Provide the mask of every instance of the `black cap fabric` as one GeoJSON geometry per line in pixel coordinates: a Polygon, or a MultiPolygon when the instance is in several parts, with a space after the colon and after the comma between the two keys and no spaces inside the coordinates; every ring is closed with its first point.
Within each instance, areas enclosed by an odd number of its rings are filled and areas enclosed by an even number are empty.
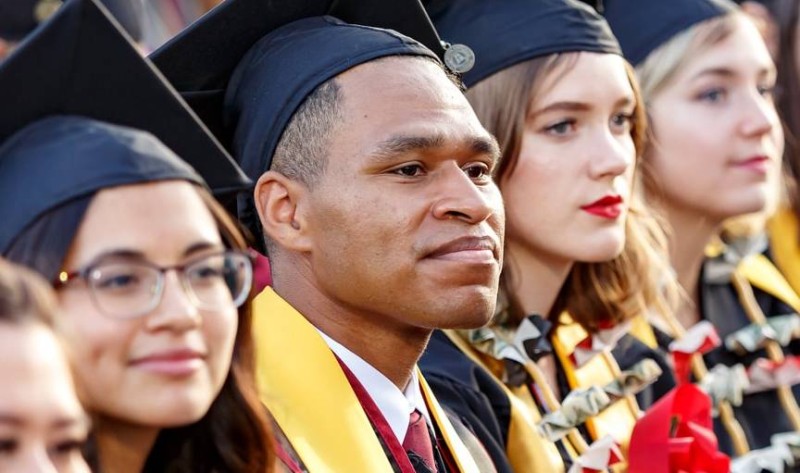
{"type": "Polygon", "coordinates": [[[248,187],[249,181],[221,146],[150,63],[139,55],[134,46],[93,0],[68,0],[53,18],[31,35],[0,66],[0,143],[33,122],[52,115],[78,115],[149,132],[197,170],[216,194],[222,196],[248,187]]]}
{"type": "Polygon", "coordinates": [[[414,40],[391,31],[349,24],[329,16],[301,19],[276,30],[258,42],[244,57],[231,78],[225,98],[224,121],[234,131],[231,143],[232,152],[246,174],[255,180],[270,167],[272,157],[283,131],[296,111],[305,99],[315,88],[331,78],[353,67],[381,57],[400,55],[413,55],[434,56],[429,50],[414,40]],[[312,52],[304,56],[303,51],[312,52]]]}
{"type": "Polygon", "coordinates": [[[619,46],[604,19],[593,9],[584,3],[574,0],[444,0],[428,2],[428,10],[443,41],[465,44],[475,52],[475,66],[463,76],[464,84],[471,86],[497,72],[521,62],[537,57],[557,53],[582,51],[621,54],[619,46]]]}
{"type": "Polygon", "coordinates": [[[5,252],[19,233],[44,213],[53,208],[104,188],[136,183],[169,180],[183,180],[203,185],[203,180],[196,172],[151,134],[130,128],[113,125],[82,117],[60,115],[37,121],[18,132],[0,146],[0,211],[3,223],[0,227],[0,252],[5,252]]]}
{"type": "Polygon", "coordinates": [[[699,23],[729,13],[737,8],[734,4],[724,0],[604,0],[604,15],[621,45],[625,58],[636,67],[647,58],[649,54],[679,33],[699,23]]]}
{"type": "Polygon", "coordinates": [[[416,55],[437,58],[431,47],[443,54],[444,50],[419,0],[295,0],[277,1],[255,0],[227,0],[151,55],[153,61],[228,148],[250,177],[256,179],[269,168],[275,147],[291,117],[304,100],[316,87],[348,69],[377,58],[395,55],[416,55]],[[382,28],[395,28],[407,36],[382,28]],[[426,42],[427,48],[410,37],[426,42]]]}
{"type": "MultiPolygon", "coordinates": [[[[0,39],[18,41],[35,29],[37,25],[51,16],[62,5],[62,0],[0,0],[0,39]]],[[[143,5],[141,0],[100,0],[104,5],[131,37],[137,41],[141,40],[142,34],[143,5]]]]}

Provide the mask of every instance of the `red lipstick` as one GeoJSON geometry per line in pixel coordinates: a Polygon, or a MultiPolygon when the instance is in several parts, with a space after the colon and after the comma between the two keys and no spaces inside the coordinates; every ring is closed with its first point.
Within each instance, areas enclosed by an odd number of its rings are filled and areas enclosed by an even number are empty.
{"type": "Polygon", "coordinates": [[[581,209],[590,214],[603,218],[612,220],[618,218],[621,214],[623,210],[623,199],[618,195],[607,195],[596,201],[582,207],[581,209]]]}

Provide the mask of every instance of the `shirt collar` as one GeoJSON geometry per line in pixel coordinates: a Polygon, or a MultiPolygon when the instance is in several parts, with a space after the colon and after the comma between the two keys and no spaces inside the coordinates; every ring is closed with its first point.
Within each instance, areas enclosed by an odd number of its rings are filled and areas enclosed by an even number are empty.
{"type": "Polygon", "coordinates": [[[410,415],[416,408],[424,415],[429,425],[431,425],[430,416],[421,392],[419,380],[416,369],[412,371],[412,378],[403,392],[379,371],[350,350],[328,336],[318,329],[320,334],[330,348],[348,368],[363,386],[382,414],[400,443],[404,440],[408,426],[410,415]]]}

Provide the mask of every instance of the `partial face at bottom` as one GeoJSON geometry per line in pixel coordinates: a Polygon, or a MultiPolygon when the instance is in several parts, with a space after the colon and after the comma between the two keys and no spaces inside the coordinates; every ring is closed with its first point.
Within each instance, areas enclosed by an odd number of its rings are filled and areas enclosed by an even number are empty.
{"type": "Polygon", "coordinates": [[[0,377],[3,381],[0,391],[0,471],[25,472],[89,473],[89,469],[82,457],[81,448],[88,436],[89,421],[78,401],[65,355],[51,331],[40,324],[34,323],[15,325],[0,323],[0,377]]]}

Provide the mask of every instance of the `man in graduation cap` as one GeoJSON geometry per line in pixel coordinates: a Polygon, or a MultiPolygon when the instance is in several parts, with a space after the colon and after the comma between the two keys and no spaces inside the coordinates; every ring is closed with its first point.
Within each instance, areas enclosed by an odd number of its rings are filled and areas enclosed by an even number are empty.
{"type": "MultiPolygon", "coordinates": [[[[265,242],[272,264],[273,287],[260,292],[253,305],[261,395],[304,467],[286,462],[297,471],[373,472],[492,471],[490,464],[479,466],[467,450],[415,366],[434,328],[476,327],[485,324],[493,313],[501,263],[504,215],[500,195],[490,176],[499,152],[495,141],[483,128],[435,53],[412,38],[378,26],[392,26],[443,49],[418,1],[364,2],[356,7],[347,2],[312,1],[268,2],[253,0],[228,0],[152,56],[158,66],[224,141],[256,186],[240,203],[240,216],[265,242]]],[[[461,50],[449,63],[459,65],[470,58],[461,50]]]]}

